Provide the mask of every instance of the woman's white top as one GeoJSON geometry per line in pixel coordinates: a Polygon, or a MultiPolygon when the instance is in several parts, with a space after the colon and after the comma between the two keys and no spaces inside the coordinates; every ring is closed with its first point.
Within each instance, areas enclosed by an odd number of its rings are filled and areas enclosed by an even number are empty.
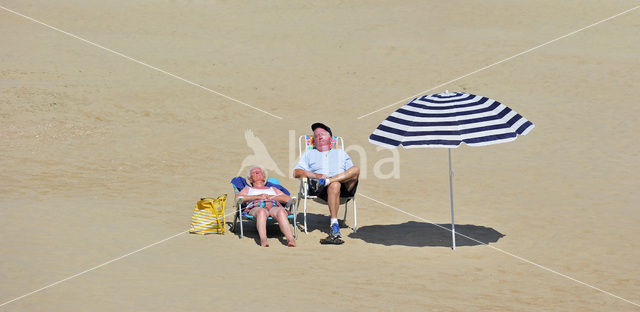
{"type": "Polygon", "coordinates": [[[265,194],[273,196],[277,195],[276,194],[275,190],[271,187],[270,187],[266,189],[261,189],[250,187],[247,195],[252,196],[265,194]]]}

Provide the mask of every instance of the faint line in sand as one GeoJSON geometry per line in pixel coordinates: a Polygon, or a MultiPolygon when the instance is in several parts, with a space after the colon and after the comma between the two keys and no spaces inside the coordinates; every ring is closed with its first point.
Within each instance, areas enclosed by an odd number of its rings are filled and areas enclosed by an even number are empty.
{"type": "Polygon", "coordinates": [[[86,43],[107,51],[139,64],[167,75],[192,85],[230,100],[266,114],[278,119],[282,119],[282,117],[276,115],[249,104],[216,91],[166,71],[133,58],[126,55],[93,42],[73,34],[50,25],[0,5],[0,8],[46,27],[82,41],[86,43]]]}
{"type": "Polygon", "coordinates": [[[356,119],[361,119],[368,116],[393,106],[400,104],[406,104],[408,100],[411,100],[426,93],[442,87],[454,82],[472,75],[482,71],[530,52],[559,40],[560,40],[592,27],[627,13],[637,9],[640,5],[632,8],[587,26],[554,39],[529,49],[497,62],[491,64],[469,73],[436,86],[409,97],[383,107],[359,117],[356,119]]]}
{"type": "MultiPolygon", "coordinates": [[[[621,300],[634,305],[640,307],[640,304],[631,301],[581,281],[556,271],[521,257],[511,253],[485,243],[473,238],[457,232],[455,234],[476,242],[486,246],[522,261],[533,265],[537,267],[555,274],[573,281],[621,300]]],[[[451,232],[451,229],[445,227],[434,223],[430,221],[411,213],[402,210],[393,206],[380,201],[360,193],[358,195],[366,198],[377,203],[395,210],[438,227],[451,232]]]]}
{"type": "Polygon", "coordinates": [[[124,258],[161,243],[188,232],[189,231],[184,231],[167,238],[144,247],[132,252],[126,254],[86,270],[63,279],[53,283],[31,292],[13,299],[4,303],[0,304],[0,307],[23,298],[41,291],[59,284],[79,276],[119,260],[124,258]]]}
{"type": "MultiPolygon", "coordinates": [[[[129,256],[169,240],[186,233],[190,231],[187,230],[176,234],[164,239],[146,246],[139,249],[116,258],[86,270],[63,279],[48,285],[36,290],[3,303],[0,306],[1,307],[10,303],[41,291],[59,284],[79,276],[92,271],[129,256]]],[[[225,218],[235,213],[235,211],[226,215],[225,214],[225,218]]]]}

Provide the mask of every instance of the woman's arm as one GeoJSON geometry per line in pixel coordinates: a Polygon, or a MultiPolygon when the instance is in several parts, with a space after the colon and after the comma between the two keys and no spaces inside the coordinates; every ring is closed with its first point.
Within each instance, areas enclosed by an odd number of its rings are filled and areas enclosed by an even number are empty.
{"type": "Polygon", "coordinates": [[[248,192],[249,188],[248,187],[244,187],[242,190],[235,195],[235,199],[238,199],[236,198],[243,196],[241,197],[245,197],[248,192]]]}
{"type": "Polygon", "coordinates": [[[271,197],[271,199],[275,200],[281,203],[285,204],[291,199],[289,195],[287,195],[278,189],[274,187],[271,188],[274,190],[275,190],[276,194],[275,196],[271,197]]]}

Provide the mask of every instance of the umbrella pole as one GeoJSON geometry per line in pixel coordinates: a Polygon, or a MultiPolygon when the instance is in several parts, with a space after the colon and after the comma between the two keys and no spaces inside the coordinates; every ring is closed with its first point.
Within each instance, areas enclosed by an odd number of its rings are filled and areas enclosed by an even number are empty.
{"type": "Polygon", "coordinates": [[[451,222],[452,244],[452,249],[455,250],[456,248],[455,235],[454,214],[453,190],[452,181],[453,172],[452,169],[451,154],[451,150],[449,147],[448,151],[449,161],[449,165],[450,187],[450,191],[451,213],[451,222]]]}

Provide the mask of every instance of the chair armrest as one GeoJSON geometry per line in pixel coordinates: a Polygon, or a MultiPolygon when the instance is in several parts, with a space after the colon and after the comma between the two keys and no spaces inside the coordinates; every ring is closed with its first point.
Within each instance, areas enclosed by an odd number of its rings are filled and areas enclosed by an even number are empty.
{"type": "Polygon", "coordinates": [[[306,191],[308,187],[307,185],[307,181],[308,181],[306,177],[298,177],[300,178],[295,178],[299,180],[300,180],[300,193],[304,194],[303,190],[306,191]]]}
{"type": "Polygon", "coordinates": [[[289,201],[286,203],[285,208],[290,208],[291,206],[295,206],[296,202],[297,202],[297,198],[295,197],[291,197],[289,201]]]}
{"type": "Polygon", "coordinates": [[[243,198],[244,199],[241,195],[240,197],[236,198],[236,206],[239,208],[243,202],[243,198]]]}
{"type": "Polygon", "coordinates": [[[285,208],[286,209],[291,213],[293,213],[295,216],[297,213],[298,206],[296,205],[297,201],[297,198],[292,196],[288,202],[286,203],[285,208]]]}

